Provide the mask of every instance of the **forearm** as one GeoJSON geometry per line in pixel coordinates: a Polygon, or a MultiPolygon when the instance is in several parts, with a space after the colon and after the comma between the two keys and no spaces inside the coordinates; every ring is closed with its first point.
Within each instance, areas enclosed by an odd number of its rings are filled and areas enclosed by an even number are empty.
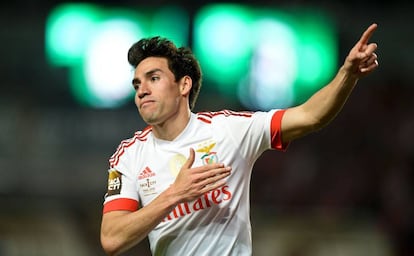
{"type": "Polygon", "coordinates": [[[108,255],[117,255],[127,250],[142,241],[148,234],[152,230],[172,211],[176,204],[173,198],[167,190],[162,193],[149,204],[134,212],[118,211],[105,213],[102,220],[101,235],[101,242],[104,249],[108,255]]]}
{"type": "Polygon", "coordinates": [[[312,125],[314,130],[320,129],[329,123],[340,111],[347,100],[349,96],[353,90],[358,80],[357,76],[354,75],[343,67],[341,67],[336,75],[332,81],[327,85],[321,89],[306,101],[301,107],[306,114],[314,121],[312,125]]]}
{"type": "Polygon", "coordinates": [[[358,80],[358,76],[352,75],[353,74],[342,66],[332,81],[318,91],[302,104],[298,106],[287,109],[282,120],[282,138],[284,142],[288,142],[320,129],[330,123],[333,118],[337,115],[350,95],[358,80]]]}
{"type": "Polygon", "coordinates": [[[180,170],[173,184],[172,184],[150,203],[135,212],[117,211],[109,212],[104,214],[102,219],[101,236],[101,242],[104,249],[109,255],[116,255],[127,250],[141,241],[180,203],[194,200],[205,194],[217,189],[225,184],[225,178],[229,176],[232,168],[221,163],[217,163],[191,168],[195,157],[195,152],[191,148],[189,157],[180,170]]]}
{"type": "Polygon", "coordinates": [[[378,26],[374,23],[363,33],[360,39],[351,50],[345,60],[343,65],[339,70],[334,79],[327,85],[317,92],[304,103],[298,106],[287,109],[283,116],[281,125],[282,133],[282,141],[287,142],[296,139],[325,126],[332,121],[342,108],[357,83],[358,79],[370,73],[378,67],[377,55],[373,52],[377,49],[376,43],[367,43],[371,36],[378,26]]]}

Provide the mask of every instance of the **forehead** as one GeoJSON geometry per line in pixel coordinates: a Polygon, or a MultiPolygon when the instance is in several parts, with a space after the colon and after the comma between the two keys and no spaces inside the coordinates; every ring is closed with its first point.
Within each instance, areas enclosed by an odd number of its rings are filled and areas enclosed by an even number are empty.
{"type": "Polygon", "coordinates": [[[165,72],[169,70],[168,66],[168,62],[166,58],[160,57],[150,57],[146,58],[139,63],[135,70],[135,75],[144,74],[151,71],[155,69],[157,69],[165,71],[165,72]]]}

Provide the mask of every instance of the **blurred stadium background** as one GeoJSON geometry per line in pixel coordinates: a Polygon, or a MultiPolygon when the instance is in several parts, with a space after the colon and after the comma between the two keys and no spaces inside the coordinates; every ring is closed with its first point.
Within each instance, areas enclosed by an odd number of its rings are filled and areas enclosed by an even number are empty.
{"type": "MultiPolygon", "coordinates": [[[[126,49],[142,36],[161,35],[173,39],[177,44],[192,46],[204,69],[204,84],[195,111],[227,109],[240,110],[291,106],[305,100],[311,93],[330,80],[364,29],[374,21],[380,26],[371,41],[379,42],[378,51],[380,66],[375,73],[361,81],[341,113],[327,128],[291,144],[286,152],[267,152],[258,160],[253,174],[251,190],[254,255],[309,256],[414,256],[413,223],[414,117],[413,84],[414,78],[412,49],[414,17],[412,13],[414,5],[403,1],[376,3],[353,1],[239,1],[235,2],[193,1],[94,1],[86,3],[57,1],[21,1],[0,3],[0,72],[1,76],[0,115],[0,255],[8,256],[89,255],[104,255],[99,242],[99,231],[103,198],[106,188],[108,159],[120,141],[145,125],[139,117],[131,98],[130,69],[126,63],[126,49]]],[[[148,244],[142,243],[124,255],[149,255],[148,244]]]]}

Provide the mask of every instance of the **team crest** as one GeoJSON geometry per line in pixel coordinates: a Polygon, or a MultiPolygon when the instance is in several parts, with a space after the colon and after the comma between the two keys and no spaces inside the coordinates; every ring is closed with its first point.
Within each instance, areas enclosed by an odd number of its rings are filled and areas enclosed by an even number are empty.
{"type": "Polygon", "coordinates": [[[198,146],[200,147],[195,151],[202,153],[204,153],[201,158],[202,161],[204,165],[216,163],[219,161],[218,158],[218,157],[216,152],[211,151],[214,147],[217,144],[213,141],[208,141],[198,146]]]}
{"type": "Polygon", "coordinates": [[[201,159],[204,165],[206,165],[216,163],[218,162],[218,158],[216,152],[210,152],[206,154],[204,154],[201,158],[201,159]]]}

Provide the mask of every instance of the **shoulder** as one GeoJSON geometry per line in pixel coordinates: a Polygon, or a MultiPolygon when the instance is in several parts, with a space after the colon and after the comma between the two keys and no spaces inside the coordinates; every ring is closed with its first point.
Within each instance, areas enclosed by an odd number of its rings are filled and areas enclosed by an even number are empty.
{"type": "Polygon", "coordinates": [[[117,147],[124,147],[122,148],[128,147],[137,143],[147,141],[147,140],[152,133],[152,128],[153,127],[149,126],[144,129],[140,131],[136,131],[132,137],[121,141],[120,145],[117,147]]]}
{"type": "Polygon", "coordinates": [[[222,110],[220,111],[200,112],[196,113],[197,119],[198,120],[199,120],[206,123],[212,123],[214,119],[215,120],[227,120],[243,118],[251,118],[254,114],[256,112],[248,111],[238,111],[226,110],[222,110]]]}
{"type": "Polygon", "coordinates": [[[121,141],[116,150],[110,158],[109,161],[111,166],[112,166],[116,165],[119,161],[120,157],[125,154],[125,152],[133,148],[139,147],[139,146],[144,144],[148,139],[152,133],[152,128],[153,127],[149,126],[144,129],[140,131],[136,131],[133,136],[127,139],[121,141]]]}

